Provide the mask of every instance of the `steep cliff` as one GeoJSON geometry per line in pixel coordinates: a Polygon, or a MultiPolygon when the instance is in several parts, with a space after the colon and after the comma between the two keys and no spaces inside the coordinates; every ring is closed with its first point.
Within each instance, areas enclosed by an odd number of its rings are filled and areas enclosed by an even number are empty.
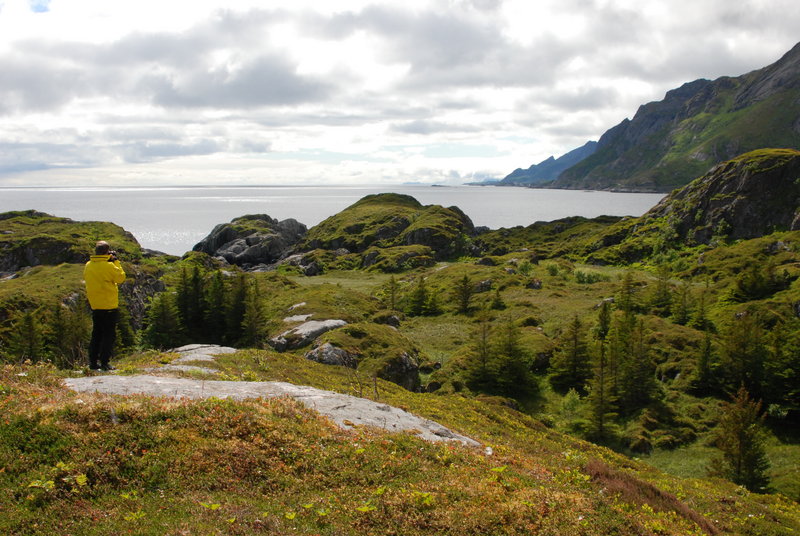
{"type": "Polygon", "coordinates": [[[553,187],[649,191],[667,191],[686,184],[716,164],[752,150],[768,147],[800,148],[800,43],[773,65],[735,78],[723,77],[714,81],[695,80],[667,93],[663,100],[641,106],[632,120],[626,119],[605,133],[600,139],[595,153],[562,173],[554,183],[553,187]]]}

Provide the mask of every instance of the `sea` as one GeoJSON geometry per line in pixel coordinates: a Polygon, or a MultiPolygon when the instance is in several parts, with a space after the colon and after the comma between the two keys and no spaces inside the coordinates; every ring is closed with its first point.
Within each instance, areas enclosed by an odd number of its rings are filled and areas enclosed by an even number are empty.
{"type": "Polygon", "coordinates": [[[660,201],[664,194],[535,189],[513,187],[479,186],[384,185],[380,186],[230,186],[94,187],[18,187],[0,188],[0,212],[31,209],[80,221],[106,221],[115,223],[132,233],[143,247],[179,256],[190,250],[217,225],[246,214],[265,214],[280,220],[292,218],[310,227],[339,212],[367,195],[390,192],[410,195],[425,205],[457,206],[477,225],[493,229],[526,226],[538,221],[550,221],[569,216],[597,217],[601,215],[640,216],[660,201]]]}

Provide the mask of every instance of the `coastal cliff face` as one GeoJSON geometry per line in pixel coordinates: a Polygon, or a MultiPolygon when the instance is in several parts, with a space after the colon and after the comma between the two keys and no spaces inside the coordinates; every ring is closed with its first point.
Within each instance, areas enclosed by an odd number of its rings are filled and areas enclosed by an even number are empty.
{"type": "Polygon", "coordinates": [[[632,120],[626,119],[605,133],[599,140],[596,152],[562,173],[551,187],[629,191],[668,191],[686,184],[713,166],[746,152],[767,147],[800,148],[800,43],[773,65],[738,77],[723,77],[713,81],[699,79],[668,92],[663,100],[641,106],[632,120]]]}

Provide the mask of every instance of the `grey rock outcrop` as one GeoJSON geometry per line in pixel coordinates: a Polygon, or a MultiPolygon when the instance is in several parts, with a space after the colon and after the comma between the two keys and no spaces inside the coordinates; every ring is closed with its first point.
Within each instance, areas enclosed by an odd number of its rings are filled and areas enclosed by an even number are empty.
{"type": "Polygon", "coordinates": [[[800,152],[787,149],[755,151],[717,166],[707,174],[667,197],[642,217],[644,224],[652,220],[665,219],[669,220],[678,239],[707,244],[715,234],[732,239],[747,239],[759,237],[778,230],[800,230],[800,183],[796,182],[800,174],[800,152]]]}
{"type": "Polygon", "coordinates": [[[290,329],[273,338],[268,342],[271,346],[278,351],[301,348],[309,345],[320,336],[328,331],[341,327],[347,324],[345,320],[332,319],[328,320],[311,320],[290,329]]]}
{"type": "Polygon", "coordinates": [[[412,414],[398,408],[366,399],[319,389],[281,382],[209,381],[148,375],[125,376],[102,375],[82,378],[68,378],[63,381],[67,387],[77,392],[93,392],[124,395],[142,394],[180,398],[201,399],[213,397],[237,399],[283,397],[291,397],[318,413],[331,419],[342,429],[351,429],[357,426],[370,426],[396,433],[406,431],[428,441],[451,441],[474,447],[481,446],[478,442],[466,436],[457,433],[435,422],[412,414]]]}
{"type": "Polygon", "coordinates": [[[271,264],[287,256],[295,245],[303,239],[307,231],[306,226],[293,219],[279,221],[267,215],[249,215],[236,218],[229,223],[217,225],[207,237],[194,246],[193,250],[204,252],[210,255],[223,258],[228,262],[245,268],[263,264],[271,264]]]}
{"type": "Polygon", "coordinates": [[[378,376],[383,379],[397,384],[412,392],[418,391],[420,387],[419,368],[418,359],[406,352],[394,359],[388,360],[382,370],[379,371],[378,376]]]}
{"type": "Polygon", "coordinates": [[[314,348],[304,356],[308,359],[323,364],[345,366],[352,368],[357,366],[357,358],[343,349],[326,342],[323,344],[314,348]]]}

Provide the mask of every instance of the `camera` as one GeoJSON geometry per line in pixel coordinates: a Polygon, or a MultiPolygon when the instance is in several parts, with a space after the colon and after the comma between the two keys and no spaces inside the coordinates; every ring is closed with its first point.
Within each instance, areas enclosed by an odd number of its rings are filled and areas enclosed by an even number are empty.
{"type": "Polygon", "coordinates": [[[117,252],[112,250],[113,251],[109,251],[109,256],[110,254],[109,261],[110,262],[112,262],[118,260],[117,252]]]}

